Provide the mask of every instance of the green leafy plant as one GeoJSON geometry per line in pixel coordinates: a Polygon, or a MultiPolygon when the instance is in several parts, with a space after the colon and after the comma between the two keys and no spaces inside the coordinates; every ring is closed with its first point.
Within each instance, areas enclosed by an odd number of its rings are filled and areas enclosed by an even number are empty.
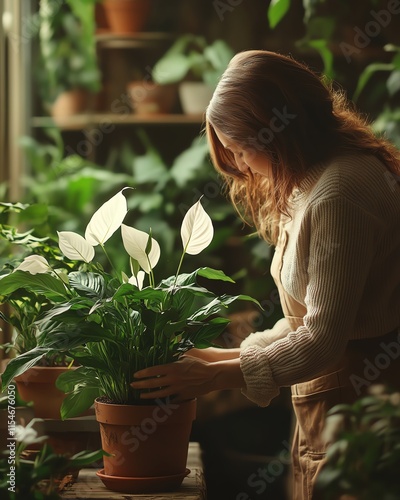
{"type": "Polygon", "coordinates": [[[343,495],[350,495],[359,500],[374,500],[378,498],[385,500],[394,500],[400,497],[400,484],[398,478],[400,459],[400,393],[391,393],[385,388],[381,386],[372,386],[371,394],[360,399],[351,405],[338,405],[331,409],[328,414],[326,427],[326,437],[331,443],[327,451],[327,462],[318,477],[317,486],[327,500],[336,499],[343,495]]]}
{"type": "MultiPolygon", "coordinates": [[[[400,147],[400,110],[399,106],[400,84],[400,51],[395,29],[396,17],[392,12],[391,3],[381,3],[377,0],[370,0],[362,2],[330,2],[330,0],[302,0],[304,29],[306,34],[293,43],[301,53],[317,51],[322,59],[324,75],[329,79],[333,79],[348,90],[349,96],[356,102],[359,109],[371,118],[373,128],[377,134],[385,135],[395,146],[400,147]],[[368,28],[373,23],[377,32],[372,33],[368,28]]],[[[275,30],[295,6],[293,0],[271,0],[268,5],[267,13],[270,28],[275,30]]]]}
{"type": "Polygon", "coordinates": [[[61,414],[63,418],[75,416],[91,406],[96,397],[103,396],[113,403],[134,404],[139,402],[139,393],[130,386],[134,372],[145,367],[174,361],[192,347],[203,348],[210,346],[226,327],[230,320],[217,314],[238,299],[259,303],[247,295],[216,295],[197,280],[233,281],[221,271],[204,266],[191,273],[180,273],[185,254],[196,255],[209,245],[213,237],[213,224],[198,200],[187,212],[180,227],[183,248],[176,273],[168,278],[156,283],[154,269],[160,257],[160,247],[152,235],[123,224],[128,211],[124,188],[95,212],[86,228],[85,237],[73,232],[65,231],[59,233],[59,247],[67,259],[84,262],[80,270],[66,273],[53,268],[42,257],[30,256],[11,274],[0,281],[2,293],[10,293],[21,288],[42,293],[56,305],[47,312],[39,322],[40,333],[36,347],[10,361],[2,377],[2,382],[5,387],[14,377],[40,361],[43,356],[58,353],[68,354],[80,366],[58,378],[58,387],[69,393],[63,404],[61,414]],[[105,242],[120,228],[123,244],[130,258],[130,278],[125,272],[106,272],[99,263],[94,263],[95,247],[100,246],[107,256],[105,242]],[[142,287],[146,275],[149,286],[142,287]]]}
{"type": "Polygon", "coordinates": [[[83,451],[71,456],[55,453],[50,445],[44,442],[48,436],[39,436],[34,427],[38,419],[33,419],[25,427],[20,425],[15,426],[15,432],[12,440],[8,442],[13,451],[12,455],[9,450],[3,451],[0,457],[0,486],[1,498],[5,500],[57,500],[62,498],[59,493],[58,484],[63,476],[100,460],[106,454],[101,450],[88,452],[83,451]],[[32,451],[31,447],[42,446],[38,451],[32,451]]]}
{"type": "Polygon", "coordinates": [[[156,83],[161,84],[166,84],[179,82],[186,78],[203,81],[213,87],[217,85],[218,79],[226,68],[230,60],[234,55],[233,51],[224,40],[216,40],[209,45],[204,37],[190,34],[185,34],[178,38],[170,48],[153,67],[153,78],[156,83]]]}
{"type": "MultiPolygon", "coordinates": [[[[29,254],[33,254],[35,258],[42,258],[61,269],[63,267],[72,271],[73,264],[64,264],[64,258],[55,240],[49,237],[43,237],[35,235],[35,227],[21,232],[17,226],[29,223],[35,225],[45,224],[47,217],[47,207],[39,205],[0,203],[0,278],[10,275],[14,270],[19,268],[24,258],[29,254]]],[[[0,347],[17,355],[24,353],[36,347],[40,330],[37,321],[54,303],[39,290],[35,291],[22,288],[8,292],[0,289],[0,303],[8,311],[0,311],[0,319],[12,326],[12,337],[11,342],[5,342],[0,347]]],[[[41,366],[65,366],[71,361],[63,354],[55,353],[50,356],[45,356],[41,361],[41,366]]]]}
{"type": "Polygon", "coordinates": [[[97,0],[67,0],[63,2],[56,0],[41,0],[39,10],[39,39],[41,67],[42,71],[38,74],[42,96],[45,102],[53,102],[60,93],[66,90],[80,88],[95,92],[100,89],[100,73],[97,62],[94,36],[95,32],[95,23],[94,8],[97,0]]]}
{"type": "Polygon", "coordinates": [[[385,103],[383,111],[379,113],[374,122],[373,127],[377,133],[385,134],[396,146],[400,147],[400,110],[397,104],[400,91],[400,47],[388,43],[384,48],[385,52],[394,53],[390,62],[374,62],[368,65],[359,76],[357,86],[353,96],[353,100],[357,101],[366,88],[370,87],[369,82],[376,73],[382,72],[387,74],[387,78],[382,83],[379,87],[379,93],[376,87],[374,94],[381,98],[382,94],[386,96],[385,103]]]}

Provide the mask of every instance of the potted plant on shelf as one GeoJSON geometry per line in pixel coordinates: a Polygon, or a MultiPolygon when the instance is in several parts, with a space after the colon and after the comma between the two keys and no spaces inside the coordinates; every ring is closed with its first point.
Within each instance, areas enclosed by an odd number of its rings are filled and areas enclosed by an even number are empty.
{"type": "Polygon", "coordinates": [[[92,217],[86,228],[85,237],[73,232],[65,231],[59,233],[59,245],[66,258],[83,263],[80,271],[58,272],[49,266],[45,270],[38,258],[36,269],[40,274],[19,270],[1,280],[2,289],[9,292],[23,287],[36,290],[39,285],[54,297],[54,290],[63,290],[56,299],[57,304],[47,312],[39,322],[41,331],[36,348],[10,361],[2,377],[3,386],[7,385],[15,375],[35,363],[43,353],[66,353],[79,365],[76,369],[60,376],[56,384],[68,393],[61,410],[63,418],[74,416],[94,404],[100,425],[103,448],[110,456],[104,458],[104,470],[97,472],[107,487],[126,492],[153,491],[178,488],[187,473],[186,460],[192,422],[195,417],[196,400],[176,404],[169,400],[143,404],[139,392],[131,387],[134,372],[145,367],[172,362],[193,347],[206,348],[224,329],[230,320],[217,314],[238,299],[258,302],[247,296],[215,295],[198,280],[233,281],[221,271],[205,267],[190,273],[180,273],[185,254],[196,255],[209,245],[213,236],[213,224],[198,200],[187,212],[180,227],[183,249],[176,274],[156,283],[154,269],[160,257],[159,245],[152,235],[123,224],[128,211],[124,188],[103,205],[92,217]],[[100,246],[106,254],[105,243],[120,228],[123,244],[129,257],[131,276],[120,270],[108,270],[93,262],[96,246],[100,246]],[[148,285],[142,286],[147,275],[148,285]]]}
{"type": "Polygon", "coordinates": [[[161,85],[145,78],[139,78],[137,77],[127,83],[126,88],[129,99],[132,112],[137,115],[143,116],[164,114],[168,114],[174,111],[175,105],[178,100],[178,86],[175,84],[169,84],[161,85]]]}
{"type": "MultiPolygon", "coordinates": [[[[29,205],[5,203],[0,203],[0,220],[7,223],[0,225],[1,259],[2,267],[0,271],[0,281],[15,272],[30,268],[32,262],[50,262],[60,268],[65,267],[72,269],[70,265],[63,262],[63,256],[54,240],[49,237],[35,236],[35,228],[20,233],[16,226],[8,224],[12,218],[16,224],[23,224],[25,220],[35,221],[39,224],[44,224],[46,220],[46,207],[39,205],[29,205]],[[27,252],[35,254],[24,260],[27,252]]],[[[58,296],[55,288],[52,293],[43,294],[40,286],[28,289],[22,286],[15,290],[0,289],[0,303],[5,311],[0,311],[0,318],[5,324],[9,324],[12,330],[12,337],[10,342],[4,342],[0,347],[18,357],[36,347],[40,329],[37,320],[54,305],[53,299],[58,296]]],[[[36,361],[36,365],[20,374],[16,374],[15,379],[19,395],[23,401],[33,402],[33,410],[36,417],[45,418],[60,419],[60,406],[66,395],[54,385],[59,374],[71,369],[72,359],[62,352],[47,353],[43,352],[41,358],[36,361]]]]}
{"type": "Polygon", "coordinates": [[[112,33],[125,35],[140,32],[145,26],[149,16],[151,8],[151,0],[103,0],[99,6],[103,8],[107,26],[112,33]]]}
{"type": "Polygon", "coordinates": [[[97,0],[67,0],[63,2],[52,0],[41,0],[39,10],[39,34],[40,70],[37,74],[43,102],[50,108],[52,116],[56,120],[88,110],[93,99],[94,94],[100,90],[100,73],[97,62],[95,39],[95,4],[97,0]]]}
{"type": "Polygon", "coordinates": [[[190,34],[185,34],[178,38],[164,55],[158,61],[153,68],[152,76],[156,84],[165,85],[180,82],[179,93],[182,107],[184,112],[190,114],[200,114],[204,112],[211,98],[220,77],[235,53],[224,40],[216,40],[209,45],[204,37],[190,34]]]}

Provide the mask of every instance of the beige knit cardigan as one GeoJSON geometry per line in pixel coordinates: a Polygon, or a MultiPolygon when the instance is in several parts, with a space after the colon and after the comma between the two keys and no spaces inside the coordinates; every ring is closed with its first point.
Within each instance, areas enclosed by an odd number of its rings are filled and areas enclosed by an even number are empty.
{"type": "Polygon", "coordinates": [[[312,379],[320,372],[338,361],[343,354],[349,339],[359,339],[381,336],[400,327],[400,179],[389,172],[375,156],[354,154],[339,156],[327,164],[316,166],[300,187],[293,200],[292,218],[283,225],[287,240],[281,273],[281,280],[284,290],[306,307],[307,312],[303,319],[304,325],[292,332],[285,318],[278,321],[272,329],[252,334],[241,343],[240,361],[246,385],[243,393],[260,406],[267,406],[279,392],[279,388],[312,379]]]}

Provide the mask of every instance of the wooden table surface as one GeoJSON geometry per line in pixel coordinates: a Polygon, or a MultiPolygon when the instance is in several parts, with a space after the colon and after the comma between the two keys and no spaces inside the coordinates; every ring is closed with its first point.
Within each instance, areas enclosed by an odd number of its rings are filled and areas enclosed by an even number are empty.
{"type": "Polygon", "coordinates": [[[201,458],[201,450],[198,443],[192,442],[189,445],[187,466],[191,471],[189,475],[185,477],[180,488],[174,492],[139,494],[131,494],[114,492],[106,488],[96,474],[97,469],[84,469],[80,470],[77,481],[66,486],[60,494],[62,499],[77,500],[105,499],[110,500],[133,500],[137,499],[146,500],[169,500],[173,499],[180,500],[206,500],[206,488],[201,458]]]}

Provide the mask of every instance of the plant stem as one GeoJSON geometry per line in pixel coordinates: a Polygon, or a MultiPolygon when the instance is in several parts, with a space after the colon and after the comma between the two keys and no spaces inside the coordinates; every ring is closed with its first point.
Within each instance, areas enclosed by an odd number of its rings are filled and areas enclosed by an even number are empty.
{"type": "Polygon", "coordinates": [[[101,247],[111,267],[114,272],[115,274],[116,272],[116,271],[112,262],[108,254],[104,245],[105,244],[100,244],[101,247]]]}

